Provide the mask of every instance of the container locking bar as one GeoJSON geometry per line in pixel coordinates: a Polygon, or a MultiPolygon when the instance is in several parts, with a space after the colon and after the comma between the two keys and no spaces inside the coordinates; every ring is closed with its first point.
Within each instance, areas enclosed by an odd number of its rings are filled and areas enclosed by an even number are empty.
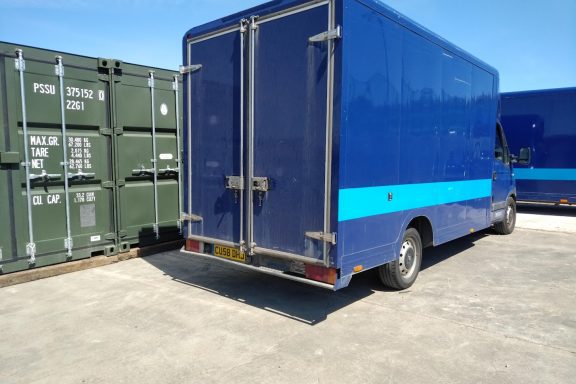
{"type": "Polygon", "coordinates": [[[151,175],[154,174],[155,170],[154,168],[145,168],[142,164],[141,168],[135,169],[132,170],[132,175],[135,176],[151,175]]]}
{"type": "Polygon", "coordinates": [[[161,175],[179,174],[179,169],[177,168],[171,168],[169,165],[165,168],[158,169],[158,174],[161,175]]]}
{"type": "MultiPolygon", "coordinates": [[[[61,174],[49,174],[44,170],[39,174],[29,174],[29,180],[32,181],[36,181],[41,180],[47,182],[53,180],[57,180],[61,178],[61,174]]],[[[25,165],[24,163],[21,164],[25,165]]]]}
{"type": "Polygon", "coordinates": [[[329,233],[319,232],[307,232],[306,231],[305,236],[312,239],[318,240],[335,245],[337,244],[337,236],[336,232],[329,233]]]}
{"type": "Polygon", "coordinates": [[[27,207],[28,223],[29,241],[26,245],[26,252],[29,257],[29,264],[35,264],[36,245],[34,241],[32,210],[31,179],[30,169],[31,165],[29,158],[29,151],[28,147],[29,141],[27,121],[26,110],[26,104],[24,80],[25,62],[23,56],[23,52],[20,48],[16,50],[15,68],[19,72],[20,88],[21,102],[24,149],[25,160],[22,164],[25,168],[26,178],[26,189],[27,207]]]}
{"type": "Polygon", "coordinates": [[[342,38],[342,31],[341,26],[336,26],[336,28],[330,30],[316,35],[309,38],[309,42],[311,43],[318,42],[322,42],[335,39],[338,39],[342,38]]]}
{"type": "Polygon", "coordinates": [[[151,101],[151,109],[152,131],[152,144],[153,158],[151,161],[154,167],[153,169],[153,179],[154,201],[154,205],[155,221],[153,225],[153,229],[155,234],[156,239],[159,239],[159,226],[158,203],[158,199],[157,178],[158,174],[157,169],[157,157],[156,136],[155,101],[155,86],[154,71],[150,71],[149,74],[148,85],[150,89],[151,101]]]}
{"type": "Polygon", "coordinates": [[[95,176],[95,173],[86,173],[79,169],[77,173],[68,173],[68,179],[76,179],[83,180],[96,177],[95,176]]]}
{"type": "Polygon", "coordinates": [[[71,233],[70,207],[69,186],[69,180],[71,175],[68,171],[68,155],[66,145],[67,141],[67,131],[65,115],[64,84],[64,68],[61,56],[56,56],[55,74],[59,77],[60,96],[61,116],[61,129],[63,148],[63,160],[60,164],[63,168],[63,173],[67,175],[64,181],[65,202],[66,222],[66,232],[67,236],[64,240],[64,245],[67,250],[67,255],[70,259],[72,256],[73,241],[71,233]]]}
{"type": "MultiPolygon", "coordinates": [[[[183,187],[182,180],[181,159],[182,155],[181,150],[180,125],[180,118],[179,95],[179,75],[174,75],[173,79],[172,88],[174,92],[175,98],[175,110],[176,128],[177,154],[176,159],[178,179],[178,211],[181,216],[182,213],[183,202],[182,191],[183,187]]],[[[180,234],[182,234],[183,227],[181,218],[177,222],[178,229],[180,234]]]]}

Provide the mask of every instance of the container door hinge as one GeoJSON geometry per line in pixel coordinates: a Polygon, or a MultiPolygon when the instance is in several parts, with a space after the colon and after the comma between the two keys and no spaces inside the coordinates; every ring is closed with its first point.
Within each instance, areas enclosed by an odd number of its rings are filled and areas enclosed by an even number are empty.
{"type": "Polygon", "coordinates": [[[337,27],[333,29],[316,35],[309,38],[309,42],[311,43],[318,42],[322,42],[335,39],[339,39],[342,38],[342,31],[341,26],[337,26],[337,27]]]}
{"type": "Polygon", "coordinates": [[[114,233],[108,233],[104,235],[104,239],[107,240],[115,240],[116,238],[116,234],[114,233]]]}
{"type": "Polygon", "coordinates": [[[118,232],[118,237],[122,238],[127,236],[127,231],[125,230],[121,230],[119,231],[118,232]]]}
{"type": "Polygon", "coordinates": [[[194,64],[192,65],[184,66],[180,66],[179,70],[180,72],[180,74],[184,74],[191,73],[198,71],[202,68],[202,64],[194,64]]]}
{"type": "Polygon", "coordinates": [[[201,216],[193,214],[183,214],[181,218],[182,221],[199,222],[203,221],[203,219],[201,216]]]}
{"type": "Polygon", "coordinates": [[[336,232],[329,233],[319,232],[307,232],[306,231],[305,236],[312,239],[318,240],[329,243],[333,245],[337,245],[337,236],[336,232]]]}
{"type": "Polygon", "coordinates": [[[114,188],[115,186],[115,182],[113,181],[104,181],[106,182],[102,182],[102,188],[114,188]]]}

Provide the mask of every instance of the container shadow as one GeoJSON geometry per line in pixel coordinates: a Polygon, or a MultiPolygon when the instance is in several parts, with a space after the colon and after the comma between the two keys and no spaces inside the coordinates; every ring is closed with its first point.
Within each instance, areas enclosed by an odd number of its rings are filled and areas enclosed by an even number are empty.
{"type": "Polygon", "coordinates": [[[572,217],[576,217],[576,206],[572,205],[562,205],[546,204],[524,203],[518,203],[517,207],[517,211],[520,213],[534,214],[552,216],[572,217]]]}
{"type": "MultiPolygon", "coordinates": [[[[376,293],[397,295],[403,293],[388,289],[382,285],[378,278],[376,270],[369,270],[355,276],[348,287],[335,292],[239,268],[235,266],[184,254],[177,251],[171,251],[148,256],[144,260],[177,282],[270,312],[300,322],[313,326],[324,321],[333,313],[356,302],[363,300],[376,293]]],[[[484,231],[462,238],[435,248],[426,248],[421,269],[428,269],[474,246],[474,242],[488,235],[490,231],[484,231]]]]}

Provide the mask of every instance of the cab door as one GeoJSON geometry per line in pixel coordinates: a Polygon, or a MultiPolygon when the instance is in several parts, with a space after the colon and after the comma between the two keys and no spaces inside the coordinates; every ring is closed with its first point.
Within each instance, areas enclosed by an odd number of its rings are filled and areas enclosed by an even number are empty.
{"type": "Polygon", "coordinates": [[[507,205],[507,199],[513,191],[514,187],[514,180],[513,176],[510,152],[508,148],[503,130],[499,122],[496,127],[495,144],[495,153],[492,180],[493,187],[492,202],[492,211],[496,211],[505,209],[507,205]]]}

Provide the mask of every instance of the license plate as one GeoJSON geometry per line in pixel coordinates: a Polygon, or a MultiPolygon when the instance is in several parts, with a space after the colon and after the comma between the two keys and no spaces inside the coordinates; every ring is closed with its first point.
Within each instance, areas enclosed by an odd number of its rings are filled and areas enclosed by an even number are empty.
{"type": "Polygon", "coordinates": [[[230,260],[242,262],[245,262],[245,254],[243,253],[238,249],[219,245],[214,245],[214,255],[216,256],[225,258],[230,260]]]}

